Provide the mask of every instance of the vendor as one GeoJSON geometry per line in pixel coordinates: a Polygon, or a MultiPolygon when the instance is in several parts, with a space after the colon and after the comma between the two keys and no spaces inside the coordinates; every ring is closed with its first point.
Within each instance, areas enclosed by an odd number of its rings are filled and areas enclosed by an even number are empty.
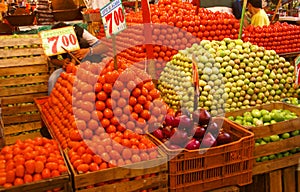
{"type": "Polygon", "coordinates": [[[262,7],[262,0],[248,0],[247,6],[248,10],[248,13],[246,13],[245,18],[244,25],[245,27],[251,24],[251,25],[256,26],[263,26],[267,25],[267,27],[270,23],[269,19],[265,11],[262,7]]]}
{"type": "MultiPolygon", "coordinates": [[[[81,49],[73,52],[72,53],[76,58],[82,62],[83,62],[87,60],[93,62],[100,62],[103,58],[104,53],[108,51],[108,47],[103,44],[95,37],[86,30],[77,25],[74,25],[74,29],[79,43],[80,48],[81,49]]],[[[64,70],[66,66],[71,60],[71,59],[66,52],[65,54],[54,56],[49,57],[51,63],[57,66],[61,67],[53,72],[50,76],[48,83],[48,94],[50,95],[51,92],[55,85],[56,81],[60,75],[64,70]]],[[[61,22],[51,27],[54,29],[65,27],[69,25],[61,22]]]]}

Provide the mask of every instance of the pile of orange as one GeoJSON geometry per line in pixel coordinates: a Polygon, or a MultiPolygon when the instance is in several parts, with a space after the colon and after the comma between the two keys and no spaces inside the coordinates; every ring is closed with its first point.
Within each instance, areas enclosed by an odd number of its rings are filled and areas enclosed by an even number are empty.
{"type": "MultiPolygon", "coordinates": [[[[58,143],[54,140],[47,139],[47,138],[38,137],[34,139],[28,139],[24,141],[17,140],[14,145],[8,146],[3,147],[0,152],[0,185],[7,188],[41,180],[59,176],[67,172],[67,168],[58,146],[58,143]]],[[[58,191],[61,189],[56,189],[52,191],[58,191]]]]}
{"type": "Polygon", "coordinates": [[[81,63],[78,67],[71,63],[67,68],[65,72],[62,73],[46,103],[42,105],[43,114],[47,120],[52,132],[63,148],[69,148],[68,155],[74,168],[79,173],[85,173],[128,164],[154,159],[159,155],[156,146],[144,135],[148,130],[149,126],[163,121],[168,109],[166,105],[160,97],[160,93],[155,87],[149,76],[143,71],[130,65],[126,59],[118,58],[118,69],[114,70],[114,64],[113,60],[105,59],[101,62],[92,64],[88,62],[81,63]]]}

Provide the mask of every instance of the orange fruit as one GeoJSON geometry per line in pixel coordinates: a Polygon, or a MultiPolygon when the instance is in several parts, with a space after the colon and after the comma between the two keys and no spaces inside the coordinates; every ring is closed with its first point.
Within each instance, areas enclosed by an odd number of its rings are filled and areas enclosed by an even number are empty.
{"type": "Polygon", "coordinates": [[[89,164],[92,162],[92,155],[90,154],[86,154],[88,153],[84,154],[81,156],[81,160],[82,159],[84,163],[89,164]]]}
{"type": "Polygon", "coordinates": [[[51,172],[49,168],[45,168],[45,170],[44,168],[41,174],[42,178],[45,179],[52,177],[51,176],[51,172]]]}
{"type": "Polygon", "coordinates": [[[126,88],[122,90],[121,93],[121,97],[125,98],[127,100],[130,96],[130,91],[126,88]]]}
{"type": "Polygon", "coordinates": [[[132,155],[132,153],[130,149],[126,148],[122,151],[122,155],[123,159],[127,160],[131,159],[132,155]]]}
{"type": "Polygon", "coordinates": [[[139,88],[135,88],[132,92],[132,94],[131,92],[132,96],[136,97],[137,99],[141,94],[141,90],[139,88]]]}
{"type": "Polygon", "coordinates": [[[141,113],[143,110],[143,106],[142,105],[138,103],[138,104],[135,105],[133,109],[136,113],[141,113]]]}
{"type": "Polygon", "coordinates": [[[127,102],[126,101],[124,98],[121,98],[117,100],[117,106],[121,107],[121,108],[125,107],[127,102]]]}
{"type": "Polygon", "coordinates": [[[16,168],[16,176],[21,178],[24,177],[25,171],[25,167],[22,165],[17,165],[16,168]]]}
{"type": "Polygon", "coordinates": [[[15,179],[15,171],[13,170],[8,170],[10,171],[6,171],[6,182],[9,183],[13,183],[15,179]]]}
{"type": "Polygon", "coordinates": [[[103,114],[105,118],[109,119],[113,117],[113,111],[111,109],[107,108],[106,108],[103,113],[103,114]]]}
{"type": "Polygon", "coordinates": [[[97,99],[101,101],[105,101],[108,97],[106,92],[105,91],[101,91],[97,93],[97,99]]]}
{"type": "Polygon", "coordinates": [[[14,186],[16,186],[24,184],[24,180],[20,178],[16,178],[14,182],[14,186]]]}
{"type": "Polygon", "coordinates": [[[25,163],[25,167],[26,173],[31,174],[33,174],[35,170],[35,161],[33,160],[27,160],[25,163]]]}
{"type": "Polygon", "coordinates": [[[24,179],[24,183],[29,183],[33,181],[33,179],[32,175],[28,174],[25,174],[24,179]]]}
{"type": "Polygon", "coordinates": [[[80,173],[84,173],[88,172],[88,171],[90,168],[88,164],[81,164],[77,167],[77,171],[80,173]]]}
{"type": "Polygon", "coordinates": [[[98,171],[100,169],[98,165],[95,163],[91,163],[89,166],[89,170],[92,171],[98,171]]]}
{"type": "Polygon", "coordinates": [[[101,121],[101,123],[102,127],[106,128],[107,127],[110,125],[110,122],[107,118],[103,118],[101,121]]]}
{"type": "Polygon", "coordinates": [[[106,92],[108,94],[112,92],[112,84],[108,83],[105,83],[102,88],[104,92],[106,92]]]}

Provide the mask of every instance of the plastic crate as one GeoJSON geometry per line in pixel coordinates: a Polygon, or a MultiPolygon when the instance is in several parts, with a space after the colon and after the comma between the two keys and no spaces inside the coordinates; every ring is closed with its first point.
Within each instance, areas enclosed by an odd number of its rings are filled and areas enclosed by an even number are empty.
{"type": "Polygon", "coordinates": [[[169,188],[171,192],[190,191],[204,191],[232,185],[238,185],[240,186],[248,184],[252,182],[253,153],[254,147],[254,135],[249,131],[244,129],[240,126],[235,124],[224,118],[216,118],[218,124],[223,123],[222,127],[226,132],[230,133],[234,141],[228,144],[214,147],[208,149],[190,150],[183,149],[182,151],[168,149],[164,144],[151,135],[156,144],[160,145],[162,149],[169,156],[169,188]]]}

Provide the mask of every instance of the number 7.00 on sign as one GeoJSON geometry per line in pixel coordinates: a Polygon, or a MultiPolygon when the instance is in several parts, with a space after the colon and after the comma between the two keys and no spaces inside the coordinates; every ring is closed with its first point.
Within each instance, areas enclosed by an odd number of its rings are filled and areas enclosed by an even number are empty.
{"type": "Polygon", "coordinates": [[[49,56],[57,55],[67,52],[62,48],[63,46],[66,50],[71,51],[79,50],[80,48],[76,35],[74,28],[71,26],[67,26],[69,27],[66,27],[55,29],[40,32],[40,36],[42,40],[42,45],[44,49],[46,55],[49,56]]]}
{"type": "Polygon", "coordinates": [[[100,10],[103,24],[105,29],[106,37],[110,38],[109,37],[113,34],[116,34],[126,29],[126,22],[125,18],[124,11],[121,0],[117,0],[113,1],[108,4],[100,10]]]}

